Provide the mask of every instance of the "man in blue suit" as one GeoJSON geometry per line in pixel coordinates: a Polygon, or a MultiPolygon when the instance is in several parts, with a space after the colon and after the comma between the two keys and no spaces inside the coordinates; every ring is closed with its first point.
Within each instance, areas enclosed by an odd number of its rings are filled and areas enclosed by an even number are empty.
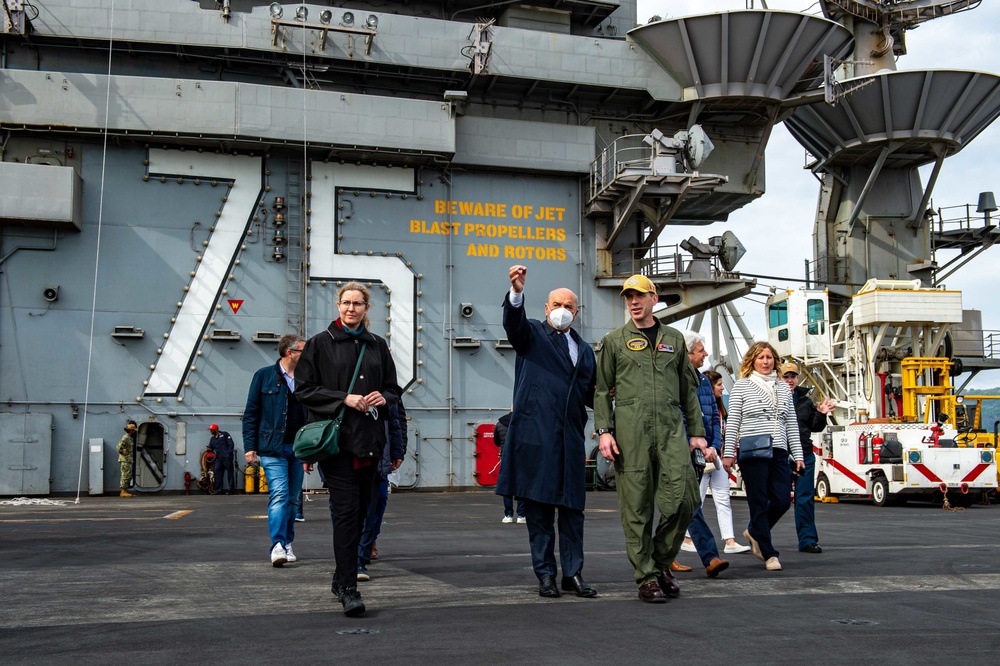
{"type": "Polygon", "coordinates": [[[570,327],[578,314],[577,296],[570,289],[560,288],[551,292],[545,305],[546,321],[531,320],[525,315],[523,293],[527,269],[519,264],[509,269],[511,288],[503,303],[503,323],[508,339],[516,352],[513,411],[504,448],[496,492],[500,495],[514,496],[524,501],[533,568],[540,582],[539,595],[545,597],[560,597],[556,582],[557,565],[554,554],[556,511],[558,515],[559,546],[562,574],[561,588],[582,597],[596,597],[597,591],[583,580],[583,532],[586,491],[585,466],[586,457],[584,429],[588,419],[586,407],[592,405],[596,376],[596,358],[592,348],[570,327]]]}

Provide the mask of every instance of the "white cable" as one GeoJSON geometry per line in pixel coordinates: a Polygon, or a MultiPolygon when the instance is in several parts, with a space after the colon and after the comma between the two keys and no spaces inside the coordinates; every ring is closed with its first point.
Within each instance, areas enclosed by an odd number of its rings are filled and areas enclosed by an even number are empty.
{"type": "Polygon", "coordinates": [[[306,88],[308,83],[306,66],[307,30],[302,28],[303,40],[303,118],[302,122],[303,130],[303,161],[302,184],[300,194],[302,201],[299,207],[302,217],[300,221],[300,251],[298,255],[300,264],[299,269],[300,284],[296,287],[299,289],[302,303],[301,320],[301,335],[306,336],[307,316],[307,302],[305,286],[306,277],[304,273],[306,264],[304,260],[307,246],[306,237],[309,226],[306,221],[308,208],[307,203],[309,199],[307,195],[309,185],[307,148],[308,144],[307,135],[307,92],[306,88]]]}
{"type": "Polygon", "coordinates": [[[0,505],[13,506],[63,506],[68,502],[64,500],[53,500],[45,498],[16,497],[10,500],[6,500],[0,501],[0,505]]]}
{"type": "Polygon", "coordinates": [[[113,48],[113,35],[115,4],[115,0],[112,0],[110,8],[108,46],[107,86],[100,185],[99,204],[94,270],[93,291],[88,349],[87,368],[83,406],[83,417],[77,491],[74,503],[79,504],[82,484],[82,472],[84,453],[87,449],[87,424],[92,366],[93,349],[100,255],[107,154],[113,48]]]}

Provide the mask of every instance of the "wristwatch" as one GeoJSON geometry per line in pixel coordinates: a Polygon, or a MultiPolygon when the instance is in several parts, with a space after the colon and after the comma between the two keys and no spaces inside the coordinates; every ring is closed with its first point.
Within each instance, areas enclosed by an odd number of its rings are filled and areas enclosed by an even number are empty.
{"type": "Polygon", "coordinates": [[[596,433],[599,436],[605,434],[614,434],[614,429],[603,428],[597,430],[596,433]]]}

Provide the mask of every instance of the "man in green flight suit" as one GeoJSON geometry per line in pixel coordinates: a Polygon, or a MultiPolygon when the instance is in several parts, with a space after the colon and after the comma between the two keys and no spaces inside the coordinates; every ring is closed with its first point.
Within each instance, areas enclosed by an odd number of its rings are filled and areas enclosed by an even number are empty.
{"type": "Polygon", "coordinates": [[[132,483],[135,442],[134,438],[137,432],[137,426],[134,420],[128,420],[125,428],[125,433],[120,440],[117,446],[118,458],[121,470],[120,485],[121,488],[120,497],[130,497],[134,496],[128,490],[132,483]]]}
{"type": "Polygon", "coordinates": [[[682,544],[684,533],[700,501],[699,488],[691,457],[693,450],[708,448],[696,390],[698,382],[687,356],[684,338],[677,330],[660,324],[651,311],[658,299],[655,286],[645,275],[635,275],[625,280],[621,293],[631,318],[626,324],[606,334],[599,346],[594,415],[601,455],[614,462],[618,498],[628,557],[634,566],[639,598],[645,602],[660,603],[679,596],[680,590],[669,569],[682,544]],[[654,502],[661,515],[653,531],[654,502]]]}

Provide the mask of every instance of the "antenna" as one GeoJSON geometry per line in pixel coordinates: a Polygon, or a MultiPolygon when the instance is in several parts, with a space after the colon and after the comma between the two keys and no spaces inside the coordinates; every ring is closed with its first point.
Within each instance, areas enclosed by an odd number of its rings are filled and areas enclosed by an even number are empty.
{"type": "Polygon", "coordinates": [[[862,79],[851,79],[849,84],[845,86],[836,79],[835,70],[845,64],[872,66],[874,62],[863,60],[843,60],[834,58],[828,55],[824,55],[823,75],[824,89],[824,96],[826,103],[832,106],[836,106],[837,100],[875,82],[877,77],[866,77],[862,79]]]}

